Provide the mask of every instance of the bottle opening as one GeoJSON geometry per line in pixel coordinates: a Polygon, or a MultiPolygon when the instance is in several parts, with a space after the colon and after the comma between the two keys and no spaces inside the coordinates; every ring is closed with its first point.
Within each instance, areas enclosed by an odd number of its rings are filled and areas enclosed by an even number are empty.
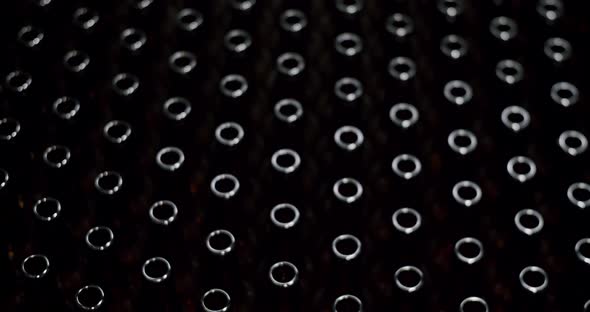
{"type": "Polygon", "coordinates": [[[342,178],[335,183],[333,188],[333,192],[337,199],[344,202],[349,204],[355,202],[361,198],[363,192],[363,188],[361,184],[356,180],[352,178],[342,178]]]}
{"type": "Polygon", "coordinates": [[[299,167],[301,163],[301,159],[299,155],[296,151],[289,149],[281,149],[274,153],[271,159],[272,166],[278,171],[285,174],[289,174],[295,172],[299,167]]]}
{"type": "Polygon", "coordinates": [[[461,181],[454,186],[452,192],[454,198],[456,202],[466,207],[470,207],[477,204],[481,200],[482,194],[481,188],[475,183],[470,181],[461,181]]]}
{"type": "Polygon", "coordinates": [[[359,239],[355,236],[348,234],[344,234],[335,238],[332,244],[332,250],[335,255],[339,258],[344,260],[349,261],[356,259],[360,254],[362,245],[359,239]]]}
{"type": "Polygon", "coordinates": [[[106,171],[101,173],[96,177],[95,182],[95,186],[98,191],[106,195],[112,195],[118,192],[122,186],[123,182],[123,179],[121,175],[115,172],[111,171],[106,171]]]}
{"type": "Polygon", "coordinates": [[[178,214],[178,209],[176,205],[172,201],[164,200],[163,201],[159,201],[153,204],[150,208],[149,214],[152,221],[157,224],[163,225],[167,225],[172,224],[175,220],[178,214]]]}
{"type": "Polygon", "coordinates": [[[34,206],[33,209],[35,215],[39,220],[47,222],[51,221],[57,218],[61,211],[61,205],[59,201],[53,198],[46,197],[37,201],[34,206]]]}
{"type": "Polygon", "coordinates": [[[271,221],[277,226],[284,229],[288,229],[293,227],[297,224],[300,217],[300,213],[298,209],[294,205],[283,203],[284,204],[279,204],[274,207],[271,211],[271,221]]]}
{"type": "Polygon", "coordinates": [[[176,20],[181,29],[186,30],[184,31],[192,32],[198,29],[202,25],[204,20],[202,13],[196,10],[188,8],[184,8],[177,15],[176,20]]]}
{"type": "Polygon", "coordinates": [[[236,177],[230,174],[222,174],[217,176],[212,180],[211,185],[211,189],[214,195],[221,198],[226,199],[231,198],[236,195],[240,187],[240,183],[236,177]]]}
{"type": "Polygon", "coordinates": [[[281,261],[276,263],[272,265],[269,272],[269,276],[272,283],[277,286],[283,288],[288,288],[294,285],[297,281],[299,272],[296,266],[289,262],[285,261],[281,261]]]}
{"type": "Polygon", "coordinates": [[[17,137],[18,133],[19,133],[21,128],[20,124],[17,120],[10,118],[2,118],[4,119],[0,119],[0,140],[10,141],[17,137]]]}
{"type": "Polygon", "coordinates": [[[222,256],[227,254],[231,252],[235,245],[235,238],[231,232],[221,229],[223,230],[216,230],[210,233],[207,238],[206,243],[207,247],[209,251],[215,254],[222,256]]]}
{"type": "Polygon", "coordinates": [[[89,230],[86,236],[86,242],[89,247],[94,250],[101,251],[108,249],[111,245],[114,239],[114,235],[111,229],[105,226],[98,226],[89,230]]]}
{"type": "Polygon", "coordinates": [[[339,297],[334,301],[333,308],[333,312],[362,312],[362,303],[360,299],[353,295],[347,294],[339,297]]]}
{"type": "Polygon", "coordinates": [[[165,259],[161,257],[155,257],[146,261],[142,267],[142,273],[145,279],[151,282],[156,283],[161,283],[167,279],[171,271],[171,266],[169,262],[165,259]]]}
{"type": "Polygon", "coordinates": [[[104,292],[100,286],[94,285],[88,285],[79,289],[76,295],[76,302],[79,307],[84,310],[89,311],[97,310],[102,305],[105,296],[104,292]]]}
{"type": "Polygon", "coordinates": [[[463,312],[488,312],[489,308],[486,302],[486,301],[481,298],[477,297],[468,297],[461,302],[460,307],[460,311],[463,312]]]}
{"type": "Polygon", "coordinates": [[[548,285],[548,278],[546,272],[542,268],[535,266],[530,266],[523,269],[519,275],[520,282],[523,287],[528,291],[534,294],[538,293],[544,290],[548,285]]]}
{"type": "Polygon", "coordinates": [[[466,237],[459,240],[455,245],[455,254],[459,260],[465,263],[469,264],[473,264],[480,261],[483,257],[484,252],[483,249],[483,244],[477,239],[469,237],[466,237]]]}
{"type": "Polygon", "coordinates": [[[221,289],[211,289],[204,294],[201,300],[202,306],[206,312],[225,312],[229,310],[230,304],[231,299],[228,293],[221,289]]]}
{"type": "Polygon", "coordinates": [[[21,268],[26,277],[32,279],[39,279],[45,276],[49,270],[50,264],[48,259],[46,256],[39,254],[34,254],[29,256],[23,260],[21,268]]]}
{"type": "Polygon", "coordinates": [[[422,287],[423,283],[423,274],[421,270],[413,266],[404,266],[397,270],[394,276],[395,282],[399,289],[405,292],[412,293],[418,291],[422,287]]]}

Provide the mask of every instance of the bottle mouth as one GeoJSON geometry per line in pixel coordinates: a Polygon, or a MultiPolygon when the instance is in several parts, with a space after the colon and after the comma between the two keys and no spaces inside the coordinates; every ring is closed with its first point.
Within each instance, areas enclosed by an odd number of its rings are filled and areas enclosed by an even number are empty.
{"type": "Polygon", "coordinates": [[[579,92],[576,86],[569,82],[559,82],[554,84],[551,88],[551,92],[550,96],[554,102],[566,108],[570,107],[578,103],[579,99],[579,92]]]}
{"type": "Polygon", "coordinates": [[[71,158],[71,153],[69,148],[65,146],[59,145],[54,145],[45,149],[43,156],[43,161],[49,166],[53,168],[59,169],[65,167],[69,162],[71,158]]]}
{"type": "Polygon", "coordinates": [[[407,57],[394,57],[389,63],[388,67],[388,71],[391,76],[397,80],[402,81],[407,81],[415,77],[416,73],[416,66],[414,61],[407,57]]]}
{"type": "Polygon", "coordinates": [[[231,299],[228,293],[224,290],[215,288],[216,289],[211,289],[204,293],[201,299],[201,304],[203,308],[206,312],[225,312],[229,311],[230,303],[231,303],[231,299]]]}
{"type": "Polygon", "coordinates": [[[239,11],[246,12],[252,10],[255,5],[257,1],[255,0],[231,0],[231,5],[234,9],[239,11]]]}
{"type": "Polygon", "coordinates": [[[357,14],[363,9],[364,5],[364,1],[362,0],[337,0],[335,1],[337,10],[344,14],[351,15],[355,15],[357,14]]]}
{"type": "Polygon", "coordinates": [[[222,78],[220,82],[220,89],[223,95],[230,98],[236,99],[242,97],[247,92],[248,88],[248,82],[243,76],[235,74],[231,74],[222,78]]]}
{"type": "Polygon", "coordinates": [[[437,6],[439,11],[446,17],[450,19],[454,19],[456,18],[463,13],[464,9],[464,2],[461,0],[439,0],[437,6]]]}
{"type": "Polygon", "coordinates": [[[420,160],[416,157],[412,155],[408,154],[402,154],[395,157],[392,162],[392,169],[395,174],[405,180],[410,180],[414,178],[420,174],[422,167],[420,160]]]}
{"type": "Polygon", "coordinates": [[[509,106],[502,111],[501,116],[502,123],[508,128],[515,133],[517,133],[525,129],[530,125],[531,119],[529,112],[525,109],[519,106],[509,106]]]}
{"type": "Polygon", "coordinates": [[[360,81],[354,78],[345,77],[338,80],[335,84],[334,90],[337,97],[343,101],[350,103],[360,99],[363,94],[363,86],[360,81]]]}
{"type": "Polygon", "coordinates": [[[40,279],[47,275],[50,267],[50,263],[48,258],[44,255],[40,254],[32,254],[24,259],[21,265],[21,269],[23,273],[27,278],[32,279],[40,279]]]}
{"type": "Polygon", "coordinates": [[[307,26],[308,22],[306,16],[302,11],[294,9],[288,9],[281,14],[280,20],[280,24],[283,29],[288,32],[293,33],[297,33],[302,31],[307,26]]]}
{"type": "Polygon", "coordinates": [[[10,141],[16,138],[20,132],[21,128],[20,122],[15,119],[9,118],[2,118],[4,119],[0,119],[0,140],[6,141],[10,141]]]}
{"type": "Polygon", "coordinates": [[[142,269],[142,274],[147,281],[154,283],[161,283],[167,280],[170,275],[171,271],[171,266],[169,262],[165,258],[161,257],[154,257],[149,259],[143,264],[142,269]]]}
{"type": "Polygon", "coordinates": [[[514,20],[505,16],[498,16],[493,19],[490,23],[490,31],[494,37],[502,41],[507,41],[511,40],[517,36],[518,32],[518,26],[514,20]]]}
{"type": "Polygon", "coordinates": [[[590,238],[583,238],[578,241],[575,245],[575,252],[578,259],[588,265],[590,265],[590,238]]]}
{"type": "Polygon", "coordinates": [[[407,129],[411,127],[417,123],[419,119],[419,112],[414,105],[406,103],[398,103],[393,105],[389,112],[389,116],[392,122],[399,127],[403,129],[407,129]]]}
{"type": "Polygon", "coordinates": [[[523,209],[518,212],[515,216],[514,221],[516,226],[518,230],[528,236],[532,236],[539,233],[543,229],[544,225],[544,220],[541,214],[535,210],[529,209],[523,209]]]}
{"type": "Polygon", "coordinates": [[[228,31],[224,38],[224,43],[227,50],[234,53],[239,54],[243,53],[250,48],[252,44],[252,40],[251,36],[247,31],[240,29],[233,29],[228,31]]]}
{"type": "Polygon", "coordinates": [[[95,11],[85,7],[80,8],[76,9],[73,15],[73,23],[83,30],[88,31],[94,27],[98,23],[99,19],[99,15],[95,11]]]}
{"type": "Polygon", "coordinates": [[[240,186],[239,180],[234,176],[230,174],[220,174],[215,177],[211,182],[210,187],[214,195],[220,198],[225,199],[229,199],[233,197],[238,193],[240,186]]]}
{"type": "Polygon", "coordinates": [[[395,282],[397,287],[401,290],[407,293],[412,293],[416,292],[423,287],[423,272],[415,266],[403,266],[396,271],[394,275],[395,282]]]}
{"type": "Polygon", "coordinates": [[[459,36],[455,34],[451,34],[444,37],[441,41],[440,48],[442,53],[453,60],[457,60],[463,57],[467,54],[468,48],[468,43],[464,38],[459,36]]]}
{"type": "Polygon", "coordinates": [[[90,59],[87,53],[77,50],[73,50],[66,53],[63,59],[63,64],[70,72],[77,73],[83,72],[90,64],[90,59]]]}
{"type": "Polygon", "coordinates": [[[276,64],[277,68],[280,73],[289,77],[295,77],[300,75],[304,71],[305,67],[305,62],[304,58],[300,54],[291,52],[286,53],[282,54],[277,58],[277,62],[276,64]]]}
{"type": "Polygon", "coordinates": [[[145,45],[147,41],[147,37],[146,33],[142,30],[137,28],[125,28],[121,33],[120,38],[120,42],[123,47],[129,51],[134,53],[142,49],[145,45]]]}
{"type": "Polygon", "coordinates": [[[523,156],[518,156],[511,158],[508,162],[507,166],[507,170],[510,176],[518,182],[523,183],[528,181],[535,177],[537,172],[537,168],[534,162],[530,158],[523,156]]]}
{"type": "Polygon", "coordinates": [[[479,297],[471,296],[473,297],[468,297],[463,300],[460,305],[460,312],[487,312],[489,311],[489,307],[486,301],[483,299],[479,297]]]}
{"type": "Polygon", "coordinates": [[[464,129],[458,129],[453,131],[449,134],[447,142],[450,148],[455,152],[463,156],[472,153],[476,148],[478,144],[478,140],[474,133],[468,130],[464,129]]]}
{"type": "Polygon", "coordinates": [[[6,76],[5,81],[8,88],[15,93],[23,93],[27,91],[30,87],[32,83],[32,79],[31,75],[25,72],[18,70],[11,72],[6,76]]]}
{"type": "Polygon", "coordinates": [[[164,114],[168,119],[176,121],[181,121],[187,118],[192,110],[192,106],[190,102],[186,98],[180,97],[174,97],[167,100],[166,101],[163,106],[163,110],[164,114]]]}
{"type": "Polygon", "coordinates": [[[294,205],[287,203],[282,203],[273,207],[270,214],[270,217],[273,224],[278,227],[285,230],[290,229],[296,226],[299,221],[300,217],[300,213],[298,209],[294,205]]]}
{"type": "Polygon", "coordinates": [[[420,213],[414,209],[405,207],[407,208],[402,208],[395,211],[392,216],[392,221],[394,228],[398,231],[407,235],[409,235],[417,231],[421,227],[422,223],[422,218],[420,213]]]}
{"type": "Polygon", "coordinates": [[[137,0],[134,5],[136,9],[140,10],[144,10],[148,8],[153,4],[154,0],[137,0]]]}
{"type": "Polygon", "coordinates": [[[362,312],[363,308],[362,301],[356,296],[350,294],[346,294],[340,296],[336,298],[333,304],[333,312],[362,312]]]}
{"type": "Polygon", "coordinates": [[[136,93],[140,85],[139,80],[136,76],[126,73],[120,73],[115,76],[112,81],[112,86],[115,92],[119,95],[124,97],[128,97],[136,93]]]}
{"type": "Polygon", "coordinates": [[[232,252],[235,246],[236,241],[233,234],[227,230],[223,229],[219,229],[211,232],[207,237],[206,242],[206,246],[209,251],[214,254],[220,256],[224,256],[232,252]]]}
{"type": "Polygon", "coordinates": [[[558,139],[558,143],[561,149],[566,153],[571,156],[577,156],[583,154],[587,150],[588,146],[588,141],[585,135],[578,131],[573,130],[569,130],[563,132],[558,139]]]}
{"type": "Polygon", "coordinates": [[[196,10],[190,8],[186,8],[179,11],[176,17],[176,22],[179,27],[185,31],[189,32],[193,32],[200,28],[204,21],[202,13],[196,10]]]}
{"type": "Polygon", "coordinates": [[[26,25],[20,29],[17,35],[18,41],[25,46],[29,48],[35,48],[41,43],[44,38],[44,33],[39,29],[31,25],[26,25]]]}
{"type": "Polygon", "coordinates": [[[105,125],[103,130],[103,134],[107,140],[113,143],[117,144],[121,144],[125,142],[130,137],[132,130],[130,125],[126,122],[118,120],[114,120],[109,122],[105,125]]]}
{"type": "Polygon", "coordinates": [[[295,265],[290,262],[286,261],[281,261],[274,264],[270,267],[269,274],[270,281],[276,286],[283,288],[288,288],[293,286],[298,280],[299,271],[295,265]]]}
{"type": "Polygon", "coordinates": [[[75,297],[77,306],[83,310],[88,311],[93,311],[97,310],[101,307],[103,303],[105,298],[105,294],[101,287],[94,285],[88,285],[83,287],[78,290],[75,297]]]}
{"type": "Polygon", "coordinates": [[[296,100],[291,98],[286,98],[288,99],[283,99],[277,102],[274,107],[274,113],[276,117],[280,120],[289,124],[295,123],[297,121],[302,117],[303,113],[303,108],[300,102],[296,100]]]}
{"type": "Polygon", "coordinates": [[[478,262],[483,258],[484,254],[484,249],[483,245],[480,240],[472,237],[464,237],[457,241],[454,247],[454,252],[456,257],[462,262],[470,265],[474,264],[478,262]]]}
{"type": "Polygon", "coordinates": [[[10,177],[9,173],[5,170],[1,168],[0,169],[0,190],[1,190],[8,184],[10,177]]]}
{"type": "Polygon", "coordinates": [[[149,211],[149,215],[152,222],[156,224],[161,225],[167,226],[171,224],[176,220],[178,213],[178,208],[174,202],[167,200],[156,201],[150,208],[149,211]]]}
{"type": "Polygon", "coordinates": [[[70,120],[74,118],[78,113],[80,109],[80,102],[75,98],[67,96],[63,96],[65,97],[61,97],[54,101],[52,108],[54,113],[61,119],[66,120],[70,120]]]}
{"type": "Polygon", "coordinates": [[[342,33],[338,35],[335,39],[334,45],[337,52],[343,55],[350,57],[355,56],[361,53],[363,49],[363,43],[362,39],[359,35],[352,33],[342,33]]]}
{"type": "Polygon", "coordinates": [[[46,222],[50,222],[58,218],[61,212],[62,207],[60,202],[56,199],[49,197],[45,197],[38,200],[33,207],[33,211],[36,217],[40,220],[46,222]]]}
{"type": "Polygon", "coordinates": [[[362,184],[355,179],[347,177],[348,178],[343,178],[339,180],[334,184],[333,188],[333,192],[337,199],[345,203],[350,204],[354,203],[360,199],[363,193],[363,188],[362,184]]]}
{"type": "Polygon", "coordinates": [[[364,141],[364,136],[362,131],[356,127],[348,125],[347,126],[343,126],[338,129],[337,130],[334,135],[334,140],[338,147],[344,150],[349,152],[354,151],[360,148],[364,141]]]}
{"type": "Polygon", "coordinates": [[[182,166],[185,160],[184,154],[182,150],[176,147],[164,147],[157,153],[156,158],[156,162],[158,166],[162,169],[166,171],[173,172],[179,170],[182,166]]]}
{"type": "Polygon", "coordinates": [[[103,251],[108,249],[112,244],[114,240],[114,234],[112,230],[108,227],[104,226],[97,226],[90,229],[87,233],[85,237],[85,241],[88,247],[96,251],[103,251]]]}
{"type": "Polygon", "coordinates": [[[505,83],[509,85],[513,85],[521,81],[524,77],[524,69],[522,65],[518,62],[514,60],[507,59],[499,62],[496,67],[496,75],[498,79],[505,83]]]}
{"type": "Polygon", "coordinates": [[[224,122],[217,127],[215,131],[215,137],[217,141],[223,145],[230,147],[236,146],[243,140],[245,133],[243,127],[239,124],[235,122],[224,122]]]}
{"type": "Polygon", "coordinates": [[[413,33],[414,29],[414,24],[412,19],[408,16],[404,14],[398,13],[394,13],[387,18],[386,23],[386,30],[391,34],[399,38],[404,38],[409,35],[413,33]]]}
{"type": "Polygon", "coordinates": [[[337,258],[347,261],[351,261],[357,258],[361,254],[362,245],[361,241],[355,236],[350,234],[342,234],[335,238],[332,243],[332,251],[337,258]]]}
{"type": "Polygon", "coordinates": [[[118,173],[113,171],[104,171],[98,175],[95,179],[95,188],[101,193],[105,195],[113,195],[120,191],[123,185],[123,180],[122,176],[118,173]]]}
{"type": "Polygon", "coordinates": [[[169,67],[175,72],[182,75],[186,75],[192,72],[196,68],[197,64],[197,60],[196,56],[192,53],[187,51],[177,51],[172,54],[169,58],[169,67]]]}
{"type": "Polygon", "coordinates": [[[578,182],[572,184],[568,187],[567,194],[568,199],[572,204],[581,209],[585,209],[586,207],[590,206],[590,185],[586,183],[582,182],[578,182]]]}
{"type": "Polygon", "coordinates": [[[545,270],[537,266],[528,266],[521,271],[519,275],[519,279],[522,287],[529,292],[533,294],[536,294],[546,289],[548,285],[548,278],[547,274],[545,270]]]}
{"type": "Polygon", "coordinates": [[[538,14],[545,20],[547,24],[553,24],[557,20],[563,16],[563,5],[562,1],[558,0],[539,0],[536,9],[538,14]]]}
{"type": "Polygon", "coordinates": [[[298,153],[294,150],[290,149],[280,149],[273,154],[271,159],[271,163],[274,169],[279,172],[285,174],[291,174],[298,170],[301,164],[301,158],[298,153]]]}
{"type": "Polygon", "coordinates": [[[564,62],[570,59],[572,54],[572,47],[569,41],[565,39],[557,37],[553,37],[546,40],[544,46],[544,52],[546,56],[554,62],[559,63],[564,62]]]}
{"type": "Polygon", "coordinates": [[[459,80],[452,80],[447,83],[444,88],[443,92],[446,99],[450,102],[458,106],[464,105],[468,103],[472,100],[473,96],[473,91],[471,87],[467,82],[459,80]]]}
{"type": "Polygon", "coordinates": [[[465,207],[471,207],[477,204],[481,201],[482,195],[482,191],[480,187],[475,183],[471,181],[464,180],[455,184],[452,190],[452,195],[456,202],[465,207]]]}

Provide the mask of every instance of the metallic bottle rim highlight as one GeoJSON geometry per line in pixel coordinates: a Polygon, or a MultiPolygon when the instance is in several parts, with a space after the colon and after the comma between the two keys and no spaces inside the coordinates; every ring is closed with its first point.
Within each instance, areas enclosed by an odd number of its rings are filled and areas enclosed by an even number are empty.
{"type": "Polygon", "coordinates": [[[87,246],[93,250],[98,251],[103,251],[108,249],[112,244],[114,240],[114,233],[109,227],[105,226],[97,226],[90,229],[85,236],[85,241],[87,246]]]}
{"type": "Polygon", "coordinates": [[[301,158],[298,153],[294,150],[284,148],[286,149],[281,149],[277,151],[272,155],[271,160],[272,165],[275,170],[284,174],[290,174],[296,171],[300,167],[301,163],[301,158]],[[282,160],[289,159],[288,163],[281,162],[281,158],[282,160]]]}
{"type": "Polygon", "coordinates": [[[468,297],[461,301],[460,306],[460,312],[464,312],[475,311],[473,310],[468,308],[471,305],[476,305],[480,307],[476,309],[475,310],[476,311],[485,312],[489,312],[489,307],[486,301],[480,297],[472,296],[468,297]]]}
{"type": "Polygon", "coordinates": [[[445,84],[443,91],[445,98],[450,102],[458,106],[464,105],[468,103],[472,100],[473,96],[473,91],[471,87],[467,82],[460,80],[452,80],[445,84]]]}
{"type": "Polygon", "coordinates": [[[530,125],[531,119],[529,112],[525,109],[519,106],[509,106],[504,109],[501,114],[501,120],[504,125],[515,133],[517,133],[525,129],[530,125]]]}
{"type": "Polygon", "coordinates": [[[363,188],[362,184],[355,179],[350,177],[346,177],[339,180],[334,184],[333,188],[333,192],[337,199],[348,204],[354,203],[360,199],[363,193],[363,188]],[[353,186],[355,190],[352,194],[344,194],[342,188],[342,187],[353,186]]]}
{"type": "Polygon", "coordinates": [[[238,192],[240,188],[240,183],[238,179],[233,175],[225,173],[227,174],[221,174],[214,177],[210,184],[210,188],[214,195],[218,197],[226,200],[231,198],[235,196],[238,192]],[[227,181],[231,182],[232,184],[231,188],[227,189],[228,190],[219,189],[219,183],[224,183],[227,181]]]}
{"type": "Polygon", "coordinates": [[[514,179],[521,183],[526,182],[534,178],[537,172],[537,167],[533,160],[525,156],[515,156],[508,161],[507,166],[507,171],[510,176],[514,179]],[[519,167],[526,170],[523,171],[519,170],[519,167]]]}
{"type": "Polygon", "coordinates": [[[206,246],[209,251],[215,255],[224,256],[232,252],[235,246],[236,240],[234,236],[230,231],[223,229],[219,229],[209,233],[206,239],[206,246]],[[219,236],[224,236],[228,239],[227,242],[227,246],[217,246],[217,244],[214,244],[212,240],[219,236]]]}
{"type": "Polygon", "coordinates": [[[363,307],[362,302],[357,296],[350,294],[344,294],[335,299],[332,308],[332,312],[342,312],[346,311],[351,312],[363,312],[363,307]],[[341,311],[340,305],[345,305],[346,308],[341,311]]]}
{"type": "Polygon", "coordinates": [[[88,311],[94,311],[99,309],[103,305],[105,298],[105,294],[103,290],[100,286],[96,285],[87,285],[82,287],[76,292],[75,299],[77,306],[83,310],[88,311]]]}
{"type": "Polygon", "coordinates": [[[529,292],[533,294],[536,294],[546,289],[548,285],[548,278],[547,274],[545,270],[537,266],[526,266],[519,274],[519,280],[522,287],[529,292]],[[539,284],[532,284],[533,281],[529,280],[532,278],[531,274],[539,274],[538,277],[542,278],[542,282],[539,284]]]}
{"type": "Polygon", "coordinates": [[[288,288],[293,286],[298,281],[299,275],[299,271],[296,266],[292,263],[287,261],[281,261],[272,265],[269,270],[269,276],[271,283],[281,288],[288,288]],[[286,278],[281,278],[285,276],[276,276],[278,270],[288,270],[281,273],[286,274],[286,278]]]}
{"type": "Polygon", "coordinates": [[[480,202],[482,198],[482,191],[480,187],[474,182],[465,180],[459,182],[455,184],[452,190],[452,195],[456,202],[463,206],[468,207],[474,206],[480,202]],[[473,196],[469,198],[464,197],[465,194],[461,194],[461,189],[469,189],[473,192],[473,196]]]}
{"type": "Polygon", "coordinates": [[[544,219],[542,215],[538,211],[531,209],[525,209],[518,211],[514,218],[514,222],[518,230],[523,233],[529,236],[534,235],[538,233],[543,229],[544,225],[544,219]],[[534,226],[529,226],[529,224],[522,219],[526,217],[527,218],[534,218],[535,220],[534,226]]]}
{"type": "Polygon", "coordinates": [[[183,152],[180,148],[170,146],[162,148],[157,154],[156,157],[156,162],[159,167],[166,171],[173,172],[179,170],[182,166],[185,160],[185,156],[183,152]],[[167,158],[171,156],[173,158],[167,158]]]}
{"type": "Polygon", "coordinates": [[[332,245],[332,251],[336,257],[346,261],[351,261],[355,259],[360,255],[362,247],[362,243],[356,236],[349,234],[343,234],[338,236],[333,240],[332,245]],[[350,243],[354,244],[354,249],[349,252],[346,250],[342,250],[341,245],[343,243],[350,243]]]}
{"type": "Polygon", "coordinates": [[[417,123],[419,119],[419,112],[415,106],[407,103],[397,103],[391,107],[389,112],[389,116],[392,122],[403,129],[407,129],[411,127],[417,123]],[[404,118],[403,114],[409,114],[408,118],[404,118]]]}
{"type": "Polygon", "coordinates": [[[293,9],[288,9],[281,14],[280,19],[280,24],[282,28],[286,31],[293,33],[301,32],[307,26],[308,22],[305,13],[299,10],[293,9]]]}
{"type": "Polygon", "coordinates": [[[172,269],[170,263],[165,258],[161,257],[154,257],[145,261],[142,267],[142,274],[145,279],[150,282],[155,283],[161,283],[165,281],[170,275],[172,269]],[[153,265],[163,266],[158,268],[164,270],[160,272],[149,272],[153,265]],[[159,274],[152,275],[152,273],[157,273],[159,274]]]}
{"type": "Polygon", "coordinates": [[[28,256],[22,261],[21,266],[21,270],[26,277],[30,279],[40,279],[47,275],[50,268],[50,264],[49,260],[45,255],[39,254],[33,254],[28,256]]]}
{"type": "Polygon", "coordinates": [[[454,252],[457,258],[461,261],[465,263],[470,265],[474,264],[478,262],[483,258],[484,254],[484,249],[483,245],[480,240],[472,237],[464,237],[457,241],[454,246],[454,252]],[[475,255],[465,255],[462,251],[462,247],[466,245],[470,245],[476,247],[478,251],[475,255]]]}
{"type": "Polygon", "coordinates": [[[424,275],[421,270],[414,266],[406,265],[408,266],[403,266],[397,270],[394,274],[394,278],[396,286],[401,290],[408,293],[412,293],[416,292],[421,289],[424,283],[423,279],[424,275]],[[409,274],[407,273],[415,275],[413,278],[417,278],[417,282],[414,284],[406,284],[408,281],[404,279],[403,275],[409,274]]]}
{"type": "Polygon", "coordinates": [[[297,121],[302,117],[303,113],[303,108],[301,104],[298,100],[291,98],[287,98],[278,101],[274,107],[274,113],[276,117],[280,120],[289,124],[295,123],[297,121]],[[295,111],[290,112],[291,108],[295,111]]]}
{"type": "Polygon", "coordinates": [[[97,190],[101,193],[105,195],[113,195],[119,192],[123,185],[123,177],[118,173],[114,171],[104,171],[99,174],[95,179],[94,185],[97,190]],[[109,179],[110,181],[105,181],[105,179],[109,179]],[[114,180],[110,180],[110,179],[114,178],[114,180]]]}
{"type": "Polygon", "coordinates": [[[364,141],[364,136],[362,131],[356,127],[348,125],[341,127],[337,129],[334,135],[334,140],[337,145],[342,149],[348,151],[353,151],[361,147],[364,141]],[[346,138],[351,135],[353,138],[351,141],[346,138]]]}
{"type": "Polygon", "coordinates": [[[419,159],[413,155],[409,154],[402,154],[395,157],[392,162],[392,169],[395,174],[402,178],[406,180],[410,180],[414,178],[421,173],[422,169],[422,165],[419,159]],[[405,170],[409,168],[404,168],[403,163],[412,163],[410,170],[405,170]]]}
{"type": "Polygon", "coordinates": [[[173,223],[176,219],[179,211],[177,205],[173,202],[169,200],[160,200],[151,205],[149,211],[149,216],[151,221],[156,224],[167,226],[173,223]],[[162,215],[162,209],[168,209],[164,211],[164,215],[162,215]]]}
{"type": "Polygon", "coordinates": [[[475,150],[478,144],[478,140],[474,133],[468,130],[464,129],[458,129],[451,132],[448,137],[447,142],[450,148],[455,152],[463,156],[469,154],[475,150]],[[463,144],[458,140],[464,140],[464,139],[468,140],[468,144],[463,144]]]}
{"type": "Polygon", "coordinates": [[[404,207],[406,208],[401,208],[395,211],[392,216],[392,222],[395,229],[405,234],[409,235],[415,232],[420,228],[422,223],[422,219],[421,215],[416,209],[410,208],[404,207]],[[399,219],[407,215],[411,215],[414,219],[414,223],[411,225],[407,225],[399,219]]]}
{"type": "Polygon", "coordinates": [[[55,220],[60,215],[62,208],[61,203],[57,199],[50,197],[43,197],[36,202],[33,207],[33,211],[36,217],[40,220],[45,222],[49,222],[55,220]]]}
{"type": "Polygon", "coordinates": [[[239,144],[242,140],[244,138],[245,132],[242,126],[235,122],[224,122],[217,127],[215,131],[215,137],[218,142],[224,145],[229,147],[233,147],[239,144]],[[236,135],[232,137],[228,136],[228,131],[233,131],[229,133],[236,135]]]}
{"type": "Polygon", "coordinates": [[[229,311],[231,299],[228,293],[222,289],[214,288],[209,290],[204,293],[201,299],[201,305],[206,312],[225,312],[229,311]],[[213,301],[219,302],[219,299],[221,299],[222,305],[218,307],[219,306],[210,306],[212,305],[206,301],[212,300],[212,296],[222,296],[213,301]]]}
{"type": "Polygon", "coordinates": [[[103,129],[103,134],[106,139],[111,142],[116,144],[120,144],[126,141],[130,136],[132,132],[132,129],[129,123],[119,120],[112,120],[105,125],[103,129]]]}
{"type": "Polygon", "coordinates": [[[282,203],[275,206],[271,209],[270,217],[273,224],[278,227],[284,229],[288,229],[292,228],[298,224],[300,217],[300,213],[298,209],[294,205],[287,203],[282,203]],[[292,218],[289,220],[279,220],[278,214],[285,210],[289,210],[292,214],[292,218]]]}

